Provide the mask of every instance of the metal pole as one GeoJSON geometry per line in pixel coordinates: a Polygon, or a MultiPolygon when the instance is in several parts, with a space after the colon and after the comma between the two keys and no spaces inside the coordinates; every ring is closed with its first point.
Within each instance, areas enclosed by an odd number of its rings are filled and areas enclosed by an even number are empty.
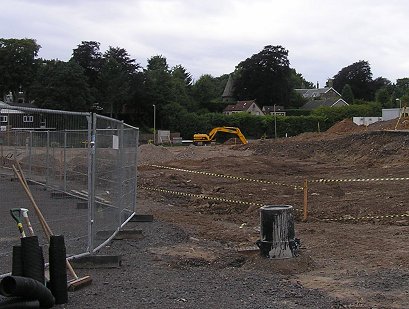
{"type": "Polygon", "coordinates": [[[88,141],[90,141],[88,144],[88,207],[88,252],[93,253],[94,247],[94,228],[95,212],[94,214],[95,200],[95,165],[96,129],[96,117],[95,113],[90,113],[87,118],[88,122],[88,141]]]}
{"type": "MultiPolygon", "coordinates": [[[[138,156],[139,138],[139,128],[136,132],[136,136],[135,153],[134,162],[135,166],[134,171],[134,178],[135,180],[133,186],[134,191],[133,196],[133,211],[136,212],[137,208],[137,185],[138,171],[137,166],[138,160],[138,156]]],[[[135,130],[137,129],[132,129],[135,130]]]]}
{"type": "Polygon", "coordinates": [[[46,186],[49,185],[49,153],[50,135],[50,131],[47,131],[46,138],[46,171],[46,186]]]}
{"type": "Polygon", "coordinates": [[[64,132],[64,142],[63,159],[63,176],[64,188],[64,192],[68,191],[67,190],[67,174],[66,157],[67,139],[67,133],[65,129],[64,132]]]}
{"type": "Polygon", "coordinates": [[[394,100],[399,102],[399,116],[400,118],[402,113],[401,104],[401,99],[399,98],[397,98],[394,100]]]}
{"type": "Polygon", "coordinates": [[[124,181],[123,164],[124,162],[123,157],[124,131],[124,127],[123,120],[122,122],[119,126],[118,139],[119,139],[118,152],[118,158],[117,156],[118,164],[117,163],[118,168],[117,175],[119,176],[118,187],[118,219],[119,223],[117,227],[118,228],[120,228],[122,221],[121,214],[122,216],[123,204],[123,187],[124,181]]]}
{"type": "Polygon", "coordinates": [[[276,114],[276,106],[275,103],[273,108],[274,114],[274,130],[275,138],[277,138],[277,126],[276,117],[277,119],[276,114]]]}
{"type": "Polygon", "coordinates": [[[153,141],[154,146],[156,143],[156,106],[157,105],[153,104],[153,135],[154,133],[153,141]]]}
{"type": "Polygon", "coordinates": [[[32,174],[32,156],[33,140],[33,132],[31,131],[29,132],[30,136],[29,149],[29,167],[28,169],[29,173],[28,173],[31,178],[32,174]]]}

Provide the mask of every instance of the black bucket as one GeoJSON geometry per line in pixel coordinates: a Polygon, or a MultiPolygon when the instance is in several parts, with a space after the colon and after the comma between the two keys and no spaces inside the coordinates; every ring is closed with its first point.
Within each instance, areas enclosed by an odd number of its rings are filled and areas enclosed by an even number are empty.
{"type": "Polygon", "coordinates": [[[265,257],[277,259],[291,258],[296,255],[299,243],[299,240],[295,239],[294,221],[293,212],[293,207],[289,205],[267,205],[260,208],[260,219],[261,223],[260,234],[260,239],[257,243],[260,249],[260,254],[265,257]]]}

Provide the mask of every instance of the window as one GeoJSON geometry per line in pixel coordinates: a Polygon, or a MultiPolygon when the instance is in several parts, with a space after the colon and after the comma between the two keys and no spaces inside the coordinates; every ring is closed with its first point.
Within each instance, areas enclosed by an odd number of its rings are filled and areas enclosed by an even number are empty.
{"type": "Polygon", "coordinates": [[[0,122],[4,122],[7,123],[8,121],[8,116],[0,116],[0,122]]]}
{"type": "Polygon", "coordinates": [[[23,116],[23,122],[33,122],[33,116],[23,116]]]}

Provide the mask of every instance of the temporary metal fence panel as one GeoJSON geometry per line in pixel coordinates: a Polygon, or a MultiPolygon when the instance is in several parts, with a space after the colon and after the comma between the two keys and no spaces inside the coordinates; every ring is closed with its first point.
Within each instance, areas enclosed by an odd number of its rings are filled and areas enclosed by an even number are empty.
{"type": "Polygon", "coordinates": [[[95,199],[94,224],[93,235],[95,235],[94,240],[93,247],[98,248],[108,240],[134,212],[136,204],[136,171],[137,157],[138,135],[139,130],[129,126],[120,121],[99,115],[95,116],[95,149],[94,172],[95,178],[93,190],[95,199]]]}
{"type": "Polygon", "coordinates": [[[72,134],[70,130],[83,131],[81,139],[86,141],[90,118],[88,113],[80,113],[13,107],[7,118],[7,125],[0,133],[2,159],[0,189],[1,203],[0,210],[1,226],[0,235],[7,235],[6,240],[0,242],[0,273],[10,272],[12,245],[19,245],[19,234],[15,222],[9,214],[10,208],[25,208],[29,210],[29,217],[44,249],[47,253],[47,242],[33,207],[22,186],[14,174],[12,167],[18,161],[27,180],[35,201],[49,224],[54,234],[64,235],[68,254],[75,255],[88,251],[89,233],[87,224],[88,220],[87,209],[78,205],[89,199],[74,194],[72,190],[79,191],[88,189],[87,173],[81,172],[88,166],[88,148],[82,148],[82,144],[69,143],[72,134]]]}
{"type": "Polygon", "coordinates": [[[38,221],[29,200],[14,174],[11,166],[17,159],[24,172],[35,200],[54,233],[64,235],[68,255],[75,255],[92,252],[104,244],[134,212],[136,204],[136,173],[138,137],[139,130],[114,119],[89,113],[83,113],[12,107],[7,125],[1,127],[0,136],[0,250],[0,274],[10,271],[12,246],[19,244],[19,234],[15,223],[9,214],[10,208],[27,208],[36,233],[40,236],[41,244],[47,245],[38,221]]]}

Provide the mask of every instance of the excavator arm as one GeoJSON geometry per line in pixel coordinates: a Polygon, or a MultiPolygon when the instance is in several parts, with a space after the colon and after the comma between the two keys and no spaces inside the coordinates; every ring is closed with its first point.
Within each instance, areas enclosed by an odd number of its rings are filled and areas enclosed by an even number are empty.
{"type": "Polygon", "coordinates": [[[209,143],[215,140],[215,137],[218,132],[221,132],[233,134],[237,135],[240,140],[243,144],[247,144],[248,142],[238,127],[215,127],[208,133],[210,134],[195,134],[193,139],[195,144],[202,143],[209,143]]]}

